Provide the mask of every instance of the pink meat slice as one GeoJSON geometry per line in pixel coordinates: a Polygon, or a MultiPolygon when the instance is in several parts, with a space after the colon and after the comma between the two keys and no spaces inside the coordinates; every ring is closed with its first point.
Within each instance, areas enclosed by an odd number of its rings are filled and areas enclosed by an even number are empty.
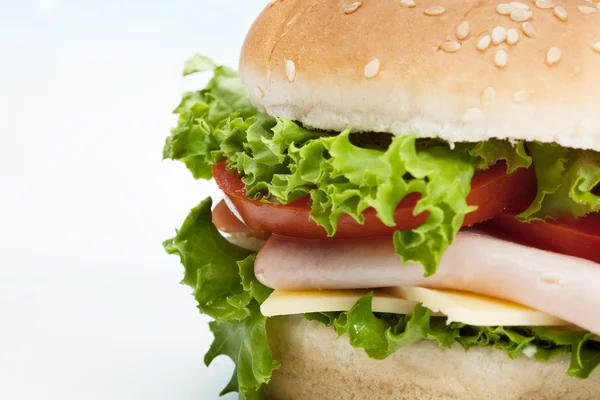
{"type": "Polygon", "coordinates": [[[256,277],[265,285],[275,289],[292,290],[347,289],[364,289],[397,286],[418,286],[437,289],[450,289],[466,291],[507,300],[533,308],[561,318],[600,336],[600,264],[590,261],[537,249],[474,232],[460,232],[453,243],[442,257],[438,271],[434,276],[425,278],[419,264],[402,265],[390,238],[351,240],[305,240],[271,237],[259,252],[255,266],[256,277]]]}

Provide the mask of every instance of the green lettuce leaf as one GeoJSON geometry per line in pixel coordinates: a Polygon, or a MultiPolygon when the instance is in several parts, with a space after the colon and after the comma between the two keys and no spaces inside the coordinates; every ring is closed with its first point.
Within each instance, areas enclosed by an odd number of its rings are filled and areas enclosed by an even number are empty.
{"type": "Polygon", "coordinates": [[[567,149],[553,144],[529,143],[527,147],[535,163],[538,182],[538,192],[535,200],[518,218],[523,222],[528,222],[534,220],[554,219],[569,216],[578,218],[590,213],[600,211],[600,194],[598,190],[600,183],[600,153],[592,151],[576,150],[567,149]]]}
{"type": "Polygon", "coordinates": [[[420,305],[416,306],[412,315],[398,315],[386,314],[378,316],[372,313],[371,305],[373,297],[373,292],[357,301],[355,305],[350,311],[342,313],[334,323],[335,329],[338,335],[348,334],[350,344],[356,348],[363,348],[370,357],[376,359],[384,359],[402,348],[427,338],[430,321],[429,311],[420,305]]]}
{"type": "Polygon", "coordinates": [[[210,71],[215,69],[217,66],[210,58],[197,54],[194,55],[194,56],[185,62],[184,67],[183,76],[185,76],[200,72],[210,71]]]}
{"type": "Polygon", "coordinates": [[[163,151],[163,159],[182,160],[196,179],[211,179],[210,166],[224,158],[220,146],[222,142],[240,129],[245,131],[254,121],[253,116],[257,114],[257,110],[250,104],[247,91],[236,72],[224,66],[217,66],[208,58],[197,55],[186,62],[184,68],[184,76],[200,72],[213,70],[213,77],[203,90],[185,93],[180,103],[173,112],[179,115],[178,124],[172,131],[172,135],[167,138],[163,151]]]}
{"type": "Polygon", "coordinates": [[[316,321],[328,327],[333,326],[336,320],[340,314],[339,312],[316,312],[312,313],[307,313],[302,315],[309,321],[316,321]]]}
{"type": "Polygon", "coordinates": [[[209,325],[215,339],[205,357],[205,364],[209,366],[213,359],[220,355],[225,355],[231,358],[237,366],[230,382],[221,394],[239,390],[241,399],[261,399],[265,397],[261,386],[269,381],[273,371],[280,365],[272,357],[267,341],[266,328],[266,319],[260,312],[259,306],[272,291],[258,282],[253,272],[255,255],[230,243],[224,239],[212,223],[211,210],[212,200],[209,197],[192,210],[175,237],[164,242],[165,250],[170,254],[178,255],[185,271],[182,283],[192,287],[200,312],[208,315],[216,320],[209,325]]]}
{"type": "Polygon", "coordinates": [[[600,363],[600,344],[594,341],[590,341],[595,335],[589,332],[574,332],[562,331],[546,327],[534,327],[530,329],[540,340],[535,357],[539,360],[543,361],[547,360],[555,354],[553,354],[558,349],[565,353],[572,352],[572,357],[568,373],[570,377],[587,378],[597,368],[600,363]]]}
{"type": "Polygon", "coordinates": [[[467,150],[476,160],[476,168],[480,170],[484,170],[500,161],[505,161],[507,165],[507,173],[512,173],[519,168],[528,168],[532,165],[533,160],[526,150],[525,142],[521,141],[514,144],[506,140],[490,139],[490,140],[467,145],[467,150]]]}

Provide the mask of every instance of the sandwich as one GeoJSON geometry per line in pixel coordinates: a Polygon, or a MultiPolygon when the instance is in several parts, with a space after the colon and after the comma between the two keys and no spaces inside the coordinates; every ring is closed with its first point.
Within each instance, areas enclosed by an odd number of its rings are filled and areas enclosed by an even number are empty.
{"type": "Polygon", "coordinates": [[[167,252],[179,256],[185,272],[182,283],[191,287],[200,312],[215,319],[209,324],[215,338],[204,360],[207,365],[220,354],[230,357],[237,367],[223,393],[239,392],[241,399],[596,399],[600,388],[600,304],[600,3],[582,0],[542,0],[522,2],[423,0],[302,1],[276,0],[268,4],[249,31],[241,53],[239,73],[198,54],[185,62],[184,75],[213,72],[206,88],[186,93],[175,111],[179,120],[164,144],[164,158],[182,161],[196,179],[214,179],[225,199],[217,204],[208,197],[192,210],[173,238],[163,242],[167,252]]]}

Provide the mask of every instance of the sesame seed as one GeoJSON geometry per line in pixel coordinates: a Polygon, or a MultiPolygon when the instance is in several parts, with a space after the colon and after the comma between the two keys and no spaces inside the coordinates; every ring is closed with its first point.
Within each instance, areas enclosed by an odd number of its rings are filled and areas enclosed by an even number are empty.
{"type": "Polygon", "coordinates": [[[480,119],[483,115],[482,111],[478,108],[471,108],[464,113],[462,117],[462,122],[466,123],[474,121],[480,119]]]}
{"type": "Polygon", "coordinates": [[[513,100],[518,103],[522,103],[528,101],[531,97],[531,92],[526,90],[521,90],[516,92],[513,96],[513,100]]]}
{"type": "Polygon", "coordinates": [[[552,47],[548,50],[546,58],[546,62],[548,65],[552,65],[557,64],[560,60],[562,56],[562,52],[560,48],[556,47],[552,47]]]}
{"type": "Polygon", "coordinates": [[[514,45],[519,41],[520,37],[519,33],[516,29],[510,28],[512,29],[508,29],[507,34],[507,43],[510,45],[514,45]]]}
{"type": "Polygon", "coordinates": [[[347,14],[351,14],[358,10],[361,7],[362,3],[360,2],[355,2],[349,5],[344,9],[344,13],[347,14]]]}
{"type": "Polygon", "coordinates": [[[507,31],[504,27],[498,26],[492,30],[491,34],[491,38],[492,42],[496,45],[498,45],[506,40],[507,35],[507,31]]]}
{"type": "Polygon", "coordinates": [[[490,106],[493,101],[494,101],[496,96],[496,92],[494,88],[492,87],[488,87],[482,92],[481,97],[481,102],[484,107],[490,106]]]}
{"type": "Polygon", "coordinates": [[[402,7],[409,8],[414,8],[416,5],[414,1],[415,0],[401,0],[400,4],[401,4],[402,7]]]}
{"type": "Polygon", "coordinates": [[[364,68],[364,74],[366,78],[373,78],[378,75],[378,74],[380,70],[380,63],[379,59],[376,58],[369,62],[364,68]]]}
{"type": "Polygon", "coordinates": [[[577,65],[575,65],[573,69],[573,73],[576,75],[578,75],[581,71],[581,66],[577,65]]]}
{"type": "Polygon", "coordinates": [[[546,0],[537,0],[535,3],[536,7],[540,8],[541,9],[551,9],[555,7],[555,5],[552,1],[546,0]]]}
{"type": "Polygon", "coordinates": [[[518,9],[529,10],[530,10],[530,6],[524,3],[520,2],[511,2],[513,3],[509,3],[514,7],[518,9]]]}
{"type": "Polygon", "coordinates": [[[497,67],[505,67],[507,64],[508,60],[508,56],[507,52],[503,49],[499,49],[496,53],[494,57],[494,62],[497,67]]]}
{"type": "Polygon", "coordinates": [[[528,22],[524,22],[521,26],[523,31],[525,35],[531,38],[534,38],[538,36],[537,30],[533,24],[534,23],[528,22]]]}
{"type": "Polygon", "coordinates": [[[511,6],[512,5],[516,8],[522,9],[525,10],[529,10],[531,9],[530,5],[526,4],[522,2],[511,2],[511,6]]]}
{"type": "Polygon", "coordinates": [[[581,13],[586,14],[593,14],[597,12],[598,10],[595,8],[591,6],[585,6],[579,5],[578,8],[581,13]]]}
{"type": "Polygon", "coordinates": [[[512,4],[506,3],[500,3],[496,8],[496,10],[499,14],[504,15],[509,15],[515,8],[512,4]]]}
{"type": "Polygon", "coordinates": [[[518,22],[523,22],[528,20],[532,18],[533,16],[533,12],[522,9],[515,9],[510,13],[510,17],[513,21],[518,22]]]}
{"type": "Polygon", "coordinates": [[[460,40],[464,40],[469,35],[470,31],[470,24],[468,21],[464,21],[457,27],[456,32],[456,37],[460,40]]]}
{"type": "Polygon", "coordinates": [[[255,86],[254,91],[255,96],[261,99],[265,97],[265,95],[261,88],[260,87],[256,87],[255,86]]]}
{"type": "Polygon", "coordinates": [[[600,53],[600,42],[596,43],[592,46],[592,48],[593,50],[599,53],[600,53]]]}
{"type": "Polygon", "coordinates": [[[293,17],[287,24],[287,26],[289,26],[296,22],[297,18],[298,20],[299,15],[297,15],[293,17]]]}
{"type": "Polygon", "coordinates": [[[488,49],[491,43],[491,36],[487,34],[480,38],[476,48],[481,51],[484,51],[488,49]]]}
{"type": "Polygon", "coordinates": [[[425,14],[429,16],[438,16],[444,14],[446,10],[444,7],[440,6],[435,6],[425,10],[425,14]]]}
{"type": "Polygon", "coordinates": [[[564,22],[565,21],[568,19],[568,15],[567,11],[563,8],[559,6],[557,6],[553,9],[554,11],[554,15],[560,20],[564,22]]]}
{"type": "Polygon", "coordinates": [[[460,43],[453,41],[448,41],[443,44],[442,43],[441,49],[444,51],[448,53],[453,53],[458,51],[462,47],[460,43]]]}
{"type": "Polygon", "coordinates": [[[294,62],[290,60],[286,60],[285,65],[285,72],[287,77],[290,82],[294,82],[296,75],[296,67],[294,62]]]}

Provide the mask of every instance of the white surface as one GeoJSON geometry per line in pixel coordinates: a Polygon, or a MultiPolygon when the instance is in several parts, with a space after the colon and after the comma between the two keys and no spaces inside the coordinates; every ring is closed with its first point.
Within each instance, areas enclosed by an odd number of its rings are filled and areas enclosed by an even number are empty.
{"type": "Polygon", "coordinates": [[[180,78],[183,61],[197,51],[235,67],[245,32],[265,2],[252,0],[100,1],[53,0],[0,1],[0,136],[2,149],[0,159],[0,399],[213,399],[229,379],[233,366],[228,360],[218,358],[209,370],[204,367],[202,358],[211,341],[206,319],[198,314],[189,289],[178,284],[183,274],[176,257],[165,255],[160,243],[171,235],[190,209],[206,196],[216,193],[212,184],[194,181],[183,165],[161,160],[162,145],[174,120],[169,112],[177,105],[180,94],[199,80],[180,78]]]}

